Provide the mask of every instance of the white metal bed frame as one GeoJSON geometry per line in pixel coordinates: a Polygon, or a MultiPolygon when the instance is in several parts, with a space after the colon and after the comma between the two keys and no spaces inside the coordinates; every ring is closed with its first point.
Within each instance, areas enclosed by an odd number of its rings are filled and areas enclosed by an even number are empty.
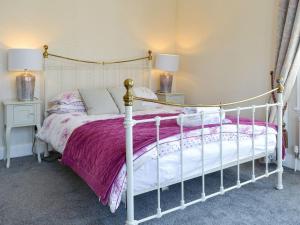
{"type": "MultiPolygon", "coordinates": [[[[226,104],[210,105],[183,105],[170,103],[166,103],[150,99],[141,98],[134,96],[132,92],[133,84],[133,80],[128,79],[123,82],[126,89],[126,93],[124,97],[125,109],[125,117],[124,124],[126,131],[126,156],[127,178],[126,204],[127,216],[126,225],[136,225],[162,216],[177,210],[182,210],[189,206],[200,202],[204,202],[208,199],[238,188],[277,173],[278,178],[276,187],[278,190],[283,189],[282,178],[283,171],[282,160],[282,119],[283,101],[282,97],[283,89],[282,80],[278,79],[278,87],[270,91],[254,97],[240,101],[226,104]],[[184,177],[183,172],[183,122],[186,117],[197,115],[203,119],[207,113],[201,113],[189,115],[182,115],[166,117],[158,117],[150,119],[140,120],[135,120],[132,115],[133,101],[136,100],[153,102],[166,105],[195,107],[204,106],[220,106],[219,115],[227,112],[236,113],[237,119],[236,162],[232,163],[223,163],[222,138],[222,131],[223,125],[221,120],[220,125],[220,163],[219,167],[206,171],[204,167],[205,153],[205,146],[202,133],[201,159],[202,163],[202,172],[198,177],[202,177],[202,186],[201,197],[189,202],[185,202],[184,182],[195,177],[184,177]],[[156,143],[157,151],[159,154],[160,141],[159,132],[160,126],[160,122],[164,120],[177,119],[178,117],[180,121],[180,146],[181,151],[180,158],[181,175],[176,182],[175,180],[163,185],[171,185],[177,183],[181,183],[181,200],[179,206],[163,211],[161,210],[160,193],[160,189],[164,187],[160,185],[160,158],[157,153],[157,187],[138,193],[134,193],[133,152],[133,129],[136,124],[147,123],[156,123],[157,139],[156,143]],[[239,154],[239,119],[241,111],[252,111],[252,130],[254,130],[255,112],[256,109],[265,109],[266,122],[266,129],[269,125],[268,115],[271,107],[277,107],[277,124],[278,128],[277,141],[277,168],[273,171],[269,171],[268,162],[268,132],[265,138],[265,152],[260,154],[254,154],[254,136],[252,136],[252,156],[246,158],[240,159],[239,154]],[[157,210],[156,214],[137,220],[134,215],[134,196],[157,189],[157,210]],[[223,106],[228,106],[250,101],[267,95],[277,91],[278,98],[278,102],[273,104],[254,105],[246,107],[239,107],[228,109],[223,109],[223,106]],[[205,175],[216,171],[220,171],[220,190],[207,196],[205,190],[205,175]],[[236,185],[226,188],[223,186],[224,181],[223,170],[232,166],[237,166],[237,178],[236,185]],[[252,161],[252,175],[251,179],[243,182],[240,181],[240,165],[248,161],[252,161]],[[265,173],[260,176],[255,176],[255,159],[265,157],[265,173]]],[[[50,56],[64,60],[62,61],[45,62],[45,81],[44,85],[45,93],[45,109],[50,98],[66,90],[73,90],[77,88],[119,86],[121,79],[125,76],[129,76],[135,79],[139,85],[151,86],[151,71],[152,67],[151,63],[152,59],[151,51],[148,52],[148,56],[126,60],[106,62],[99,61],[81,60],[48,53],[48,46],[44,45],[44,59],[50,56]],[[138,64],[131,67],[120,68],[118,65],[122,63],[128,63],[142,60],[146,60],[147,64],[138,64]],[[87,74],[97,77],[94,80],[85,82],[87,74]],[[116,67],[103,67],[114,63],[116,67]],[[139,77],[140,73],[145,74],[141,80],[139,77]],[[110,77],[107,84],[105,76],[110,77]],[[69,61],[76,62],[70,65],[69,61]],[[79,62],[82,65],[75,64],[79,62]],[[101,65],[98,68],[96,64],[101,65]]],[[[201,127],[203,132],[204,125],[202,121],[201,127]]]]}

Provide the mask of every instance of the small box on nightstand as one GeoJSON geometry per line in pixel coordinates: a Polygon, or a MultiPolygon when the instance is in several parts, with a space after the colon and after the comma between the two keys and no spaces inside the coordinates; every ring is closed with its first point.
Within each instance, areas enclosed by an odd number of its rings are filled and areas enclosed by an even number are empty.
{"type": "Polygon", "coordinates": [[[158,98],[158,100],[165,102],[175,103],[180,104],[184,104],[184,94],[182,93],[167,93],[157,92],[156,94],[158,98]]]}

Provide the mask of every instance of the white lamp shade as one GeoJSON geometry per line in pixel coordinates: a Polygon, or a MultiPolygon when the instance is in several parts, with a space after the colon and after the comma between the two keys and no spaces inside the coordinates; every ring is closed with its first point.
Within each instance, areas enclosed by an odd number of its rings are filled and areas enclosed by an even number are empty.
{"type": "Polygon", "coordinates": [[[156,59],[156,68],[161,70],[171,72],[175,72],[178,70],[179,64],[179,55],[167,54],[157,54],[156,59]]]}
{"type": "Polygon", "coordinates": [[[43,59],[41,50],[37,49],[9,49],[8,52],[8,70],[11,71],[22,71],[26,70],[31,71],[41,71],[43,67],[43,59]]]}

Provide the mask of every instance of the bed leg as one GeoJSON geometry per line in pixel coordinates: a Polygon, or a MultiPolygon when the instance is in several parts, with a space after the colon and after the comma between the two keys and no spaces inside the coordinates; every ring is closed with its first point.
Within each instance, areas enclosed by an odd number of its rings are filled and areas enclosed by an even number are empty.
{"type": "Polygon", "coordinates": [[[127,181],[126,204],[127,216],[126,225],[136,225],[138,224],[136,220],[134,220],[134,186],[133,159],[133,131],[134,121],[132,117],[133,96],[132,91],[133,85],[133,81],[130,79],[128,79],[124,81],[124,85],[127,91],[123,99],[124,99],[125,107],[125,119],[124,124],[126,132],[126,159],[127,181]]]}
{"type": "Polygon", "coordinates": [[[44,157],[48,157],[50,155],[49,151],[51,151],[50,148],[51,148],[49,144],[46,144],[44,153],[44,157]]]}
{"type": "Polygon", "coordinates": [[[282,79],[279,79],[277,80],[278,84],[277,97],[279,105],[277,107],[277,121],[278,129],[277,148],[277,164],[278,176],[277,187],[275,187],[279,190],[283,189],[283,185],[282,178],[283,174],[282,157],[282,124],[283,104],[283,90],[282,79]]]}
{"type": "Polygon", "coordinates": [[[278,172],[278,183],[276,187],[277,190],[282,190],[283,188],[283,184],[282,179],[283,171],[279,171],[281,172],[278,172]]]}

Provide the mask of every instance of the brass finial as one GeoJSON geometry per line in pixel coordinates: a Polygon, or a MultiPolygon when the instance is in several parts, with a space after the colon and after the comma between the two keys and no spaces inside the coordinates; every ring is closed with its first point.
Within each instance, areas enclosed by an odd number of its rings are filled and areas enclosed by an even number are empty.
{"type": "Polygon", "coordinates": [[[284,89],[282,76],[281,78],[280,76],[277,80],[277,85],[278,83],[277,88],[278,88],[277,93],[283,93],[284,89]]]}
{"type": "Polygon", "coordinates": [[[148,59],[151,60],[152,60],[152,51],[150,50],[148,50],[148,59]]]}
{"type": "Polygon", "coordinates": [[[48,58],[48,45],[45,45],[43,46],[44,50],[43,57],[46,58],[48,58]]]}
{"type": "Polygon", "coordinates": [[[133,104],[133,97],[132,90],[134,83],[132,79],[127,79],[124,81],[124,85],[126,89],[126,93],[123,98],[125,105],[126,106],[132,106],[133,104]]]}

